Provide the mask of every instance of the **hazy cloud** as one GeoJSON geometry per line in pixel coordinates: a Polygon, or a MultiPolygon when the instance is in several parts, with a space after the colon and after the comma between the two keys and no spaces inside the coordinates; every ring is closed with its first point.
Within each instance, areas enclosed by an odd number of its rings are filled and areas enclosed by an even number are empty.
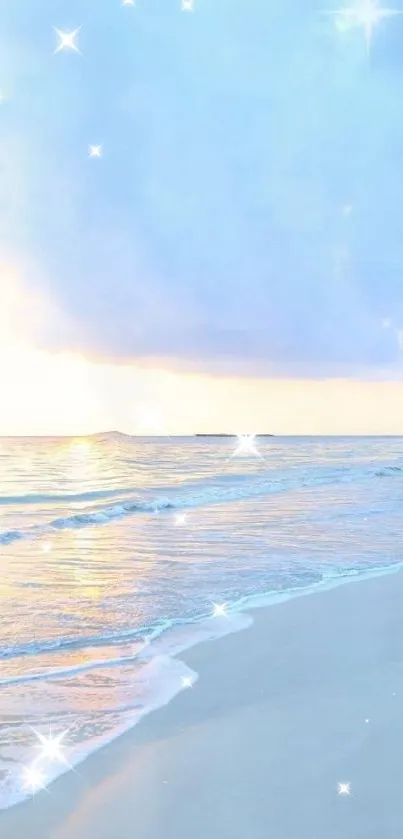
{"type": "Polygon", "coordinates": [[[0,246],[17,263],[23,262],[26,284],[55,301],[60,320],[42,323],[34,338],[43,347],[79,349],[89,354],[121,360],[167,358],[198,369],[257,370],[272,375],[353,375],[392,367],[400,356],[397,337],[403,321],[403,196],[401,178],[403,159],[403,124],[401,94],[403,22],[398,18],[383,22],[375,34],[372,59],[368,60],[361,31],[340,32],[313,2],[252,0],[244,5],[227,0],[197,0],[193,14],[182,14],[179,0],[137,0],[136,7],[123,8],[102,0],[91,8],[81,0],[63,6],[39,0],[29,9],[23,0],[14,0],[11,8],[0,10],[0,85],[7,97],[1,107],[0,246]],[[53,53],[58,41],[53,26],[65,31],[83,25],[78,36],[81,53],[53,53]],[[102,158],[89,158],[88,146],[102,144],[102,158]],[[382,326],[392,313],[395,330],[382,326]]]}

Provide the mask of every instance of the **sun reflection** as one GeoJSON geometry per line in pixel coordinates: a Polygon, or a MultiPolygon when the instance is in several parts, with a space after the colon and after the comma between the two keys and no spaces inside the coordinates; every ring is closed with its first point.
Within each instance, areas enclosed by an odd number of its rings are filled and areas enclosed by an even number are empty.
{"type": "Polygon", "coordinates": [[[75,587],[79,587],[81,591],[81,595],[87,599],[92,600],[101,600],[105,595],[105,589],[107,586],[107,582],[100,580],[99,572],[94,572],[89,569],[75,566],[71,569],[75,587]]]}
{"type": "Polygon", "coordinates": [[[69,445],[69,449],[71,453],[76,454],[86,454],[92,447],[91,441],[84,439],[76,439],[69,445]]]}
{"type": "Polygon", "coordinates": [[[75,439],[68,445],[67,452],[68,464],[66,470],[69,478],[74,484],[73,488],[75,492],[86,492],[94,489],[99,483],[101,476],[101,463],[97,455],[96,449],[93,443],[87,439],[75,439]]]}

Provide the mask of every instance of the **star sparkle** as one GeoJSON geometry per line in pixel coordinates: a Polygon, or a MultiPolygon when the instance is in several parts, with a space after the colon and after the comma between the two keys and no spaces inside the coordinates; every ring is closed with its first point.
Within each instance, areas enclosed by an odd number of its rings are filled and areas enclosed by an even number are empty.
{"type": "Polygon", "coordinates": [[[102,147],[99,143],[98,145],[90,145],[88,150],[90,158],[100,158],[102,155],[102,147]]]}
{"type": "Polygon", "coordinates": [[[67,763],[66,759],[61,748],[61,744],[65,737],[68,731],[64,731],[53,737],[50,732],[48,738],[40,732],[33,729],[34,732],[39,741],[41,751],[38,760],[57,761],[64,763],[67,763]]]}
{"type": "Polygon", "coordinates": [[[213,613],[213,617],[227,617],[226,606],[226,604],[217,604],[213,603],[214,610],[213,613]]]}
{"type": "Polygon", "coordinates": [[[182,680],[182,686],[185,688],[191,688],[193,685],[193,681],[191,677],[183,677],[182,680]]]}
{"type": "Polygon", "coordinates": [[[241,455],[252,455],[257,457],[261,456],[256,448],[256,434],[244,434],[242,435],[237,435],[238,444],[236,449],[232,456],[235,457],[241,455]]]}
{"type": "Polygon", "coordinates": [[[342,796],[350,795],[351,793],[350,787],[350,783],[346,783],[342,782],[338,784],[338,795],[344,795],[342,796]]]}
{"type": "Polygon", "coordinates": [[[184,11],[193,11],[194,9],[194,5],[193,0],[182,0],[181,7],[183,12],[184,11]]]}
{"type": "Polygon", "coordinates": [[[339,31],[347,31],[353,28],[361,28],[364,33],[366,43],[367,53],[369,54],[371,48],[374,30],[383,20],[403,14],[400,10],[393,9],[380,6],[380,0],[357,0],[352,6],[326,12],[325,14],[332,16],[336,19],[336,25],[339,31]]]}
{"type": "Polygon", "coordinates": [[[46,785],[46,781],[45,776],[43,772],[40,768],[35,766],[25,767],[23,774],[23,785],[25,789],[30,790],[32,794],[45,787],[46,785]]]}
{"type": "Polygon", "coordinates": [[[77,29],[70,32],[64,32],[54,27],[55,31],[59,38],[59,44],[55,50],[55,54],[56,54],[64,50],[69,50],[74,51],[81,54],[76,43],[76,39],[81,27],[78,27],[77,29]]]}

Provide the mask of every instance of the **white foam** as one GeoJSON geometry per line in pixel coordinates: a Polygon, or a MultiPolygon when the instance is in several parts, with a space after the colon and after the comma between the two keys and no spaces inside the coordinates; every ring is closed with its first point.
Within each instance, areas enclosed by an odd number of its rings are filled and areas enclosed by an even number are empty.
{"type": "MultiPolygon", "coordinates": [[[[129,701],[118,709],[122,716],[122,722],[106,735],[93,738],[85,743],[65,750],[66,764],[38,764],[37,753],[33,753],[33,758],[44,773],[47,787],[59,777],[77,767],[92,753],[133,728],[145,715],[164,706],[181,691],[186,688],[184,681],[190,680],[193,685],[198,680],[198,674],[180,660],[164,655],[158,655],[145,663],[133,680],[133,693],[135,697],[135,707],[129,701]]],[[[0,766],[0,770],[5,772],[6,776],[0,787],[0,809],[7,809],[31,796],[23,786],[23,776],[24,764],[12,763],[14,771],[10,770],[10,761],[0,766]]]]}
{"type": "MultiPolygon", "coordinates": [[[[150,636],[150,641],[137,656],[137,661],[144,662],[143,666],[133,674],[133,699],[118,707],[116,711],[122,715],[121,723],[104,735],[87,740],[85,744],[74,747],[66,756],[71,767],[57,766],[47,767],[47,786],[58,777],[81,763],[92,753],[134,727],[145,715],[166,705],[184,688],[189,679],[193,685],[198,680],[198,674],[175,656],[198,644],[216,639],[250,627],[253,623],[253,617],[244,610],[265,607],[319,591],[329,590],[345,584],[397,572],[403,568],[403,561],[386,567],[378,567],[363,571],[350,570],[342,576],[331,571],[320,581],[308,586],[291,588],[281,592],[270,592],[249,596],[227,606],[225,615],[217,617],[212,616],[193,623],[185,622],[173,626],[158,637],[150,636]]],[[[15,774],[10,774],[2,784],[0,795],[0,809],[8,808],[24,800],[28,795],[21,785],[20,770],[15,763],[15,774]]],[[[123,658],[115,663],[127,664],[123,658]]],[[[9,771],[10,763],[4,765],[9,771]]]]}

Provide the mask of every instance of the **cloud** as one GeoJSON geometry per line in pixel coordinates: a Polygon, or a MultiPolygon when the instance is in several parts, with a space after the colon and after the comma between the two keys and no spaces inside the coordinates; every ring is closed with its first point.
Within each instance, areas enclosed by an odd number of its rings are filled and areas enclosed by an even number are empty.
{"type": "Polygon", "coordinates": [[[160,0],[138,1],[136,8],[118,8],[101,0],[90,12],[82,0],[69,4],[69,20],[56,19],[53,4],[40,0],[28,19],[21,0],[16,0],[12,12],[1,12],[0,75],[7,79],[11,95],[1,107],[4,128],[0,144],[3,171],[0,183],[0,249],[23,267],[28,289],[53,301],[53,316],[33,329],[35,343],[49,350],[76,350],[91,356],[125,362],[135,358],[148,364],[157,359],[190,369],[291,376],[360,375],[392,368],[400,360],[395,334],[381,325],[391,311],[398,330],[403,322],[403,195],[400,187],[403,141],[400,87],[401,57],[397,35],[398,21],[386,21],[374,37],[375,61],[369,64],[361,31],[339,33],[313,3],[301,4],[294,0],[278,4],[255,0],[236,8],[230,0],[198,0],[193,15],[181,14],[180,4],[160,0]],[[82,24],[78,42],[83,55],[64,52],[52,55],[56,45],[54,29],[74,29],[82,24]],[[89,159],[88,145],[102,143],[102,159],[89,159]]]}

